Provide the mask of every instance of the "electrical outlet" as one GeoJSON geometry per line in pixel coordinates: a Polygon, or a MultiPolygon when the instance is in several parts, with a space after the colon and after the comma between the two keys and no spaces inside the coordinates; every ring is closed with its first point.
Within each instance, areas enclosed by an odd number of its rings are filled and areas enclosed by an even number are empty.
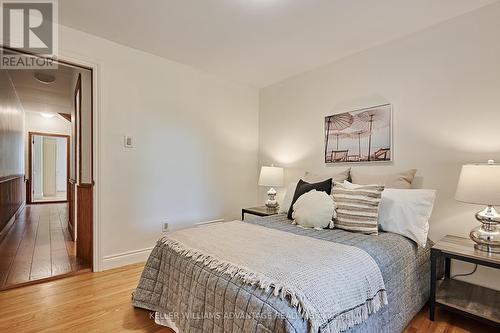
{"type": "Polygon", "coordinates": [[[167,232],[169,227],[169,223],[167,222],[163,222],[162,225],[162,232],[167,232]]]}

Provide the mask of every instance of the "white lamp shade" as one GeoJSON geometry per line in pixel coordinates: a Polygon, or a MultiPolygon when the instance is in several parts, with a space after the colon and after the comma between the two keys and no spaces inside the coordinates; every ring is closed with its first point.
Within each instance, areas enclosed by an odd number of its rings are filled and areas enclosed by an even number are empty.
{"type": "Polygon", "coordinates": [[[493,164],[472,164],[463,166],[461,172],[455,197],[459,201],[473,204],[488,205],[500,205],[500,164],[493,164]]]}
{"type": "Polygon", "coordinates": [[[282,186],[283,184],[283,178],[284,173],[283,172],[283,168],[271,166],[271,167],[266,166],[262,166],[261,170],[258,184],[261,186],[282,186]]]}

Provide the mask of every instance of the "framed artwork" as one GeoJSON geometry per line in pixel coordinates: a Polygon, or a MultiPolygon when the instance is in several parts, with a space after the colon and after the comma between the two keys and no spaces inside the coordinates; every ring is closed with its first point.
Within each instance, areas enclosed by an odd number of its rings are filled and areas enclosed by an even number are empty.
{"type": "Polygon", "coordinates": [[[391,104],[387,104],[331,115],[325,117],[325,164],[351,163],[391,162],[393,157],[392,118],[392,108],[391,104]]]}

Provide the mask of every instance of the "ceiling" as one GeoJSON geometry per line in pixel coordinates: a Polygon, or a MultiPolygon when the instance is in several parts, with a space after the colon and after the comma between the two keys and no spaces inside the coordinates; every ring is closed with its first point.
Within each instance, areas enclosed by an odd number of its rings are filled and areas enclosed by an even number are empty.
{"type": "Polygon", "coordinates": [[[119,43],[189,65],[208,72],[257,87],[263,87],[297,74],[439,23],[497,1],[493,0],[258,0],[150,0],[146,1],[128,0],[65,0],[59,2],[60,23],[119,43]]]}
{"type": "Polygon", "coordinates": [[[63,113],[70,114],[73,107],[74,84],[78,71],[71,67],[60,64],[57,69],[50,70],[46,69],[42,69],[43,74],[49,74],[55,76],[55,81],[49,84],[40,82],[33,75],[38,71],[25,69],[21,70],[8,70],[13,83],[24,110],[27,112],[36,112],[63,113]]]}

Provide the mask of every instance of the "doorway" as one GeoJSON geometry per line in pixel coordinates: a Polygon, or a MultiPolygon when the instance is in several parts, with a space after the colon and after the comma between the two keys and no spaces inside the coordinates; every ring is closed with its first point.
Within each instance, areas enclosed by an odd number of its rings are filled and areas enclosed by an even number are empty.
{"type": "Polygon", "coordinates": [[[29,203],[60,203],[68,201],[68,188],[70,160],[70,137],[67,135],[29,132],[29,167],[30,179],[32,179],[32,184],[29,203]]]}
{"type": "MultiPolygon", "coordinates": [[[[0,160],[17,161],[18,174],[0,180],[10,192],[8,196],[0,196],[0,206],[6,198],[12,210],[7,217],[0,220],[0,243],[0,290],[17,287],[90,271],[94,269],[94,193],[94,124],[98,122],[94,120],[94,68],[57,59],[58,69],[43,69],[44,75],[40,75],[41,70],[31,69],[0,71],[1,93],[8,88],[9,96],[15,96],[13,106],[21,121],[16,122],[16,133],[20,134],[15,148],[0,156],[0,160]]],[[[0,46],[0,51],[28,58],[38,58],[34,56],[0,46]]],[[[0,127],[0,141],[6,137],[0,127]]]]}

